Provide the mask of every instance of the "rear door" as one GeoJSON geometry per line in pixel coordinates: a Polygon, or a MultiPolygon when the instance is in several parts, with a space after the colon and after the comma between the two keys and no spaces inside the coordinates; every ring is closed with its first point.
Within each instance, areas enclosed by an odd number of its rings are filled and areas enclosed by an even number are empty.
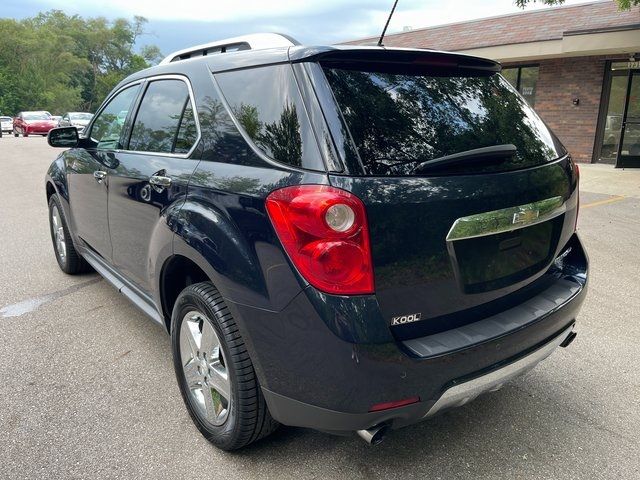
{"type": "Polygon", "coordinates": [[[155,260],[164,249],[171,248],[171,233],[165,222],[170,209],[178,208],[184,197],[189,179],[198,162],[192,155],[200,137],[189,83],[185,77],[171,76],[150,78],[144,85],[144,93],[136,113],[127,147],[117,154],[117,164],[110,173],[108,211],[110,235],[113,248],[113,262],[117,269],[145,293],[150,294],[153,290],[153,279],[161,265],[156,265],[155,260]]]}
{"type": "Polygon", "coordinates": [[[91,145],[87,148],[78,148],[70,150],[66,156],[71,214],[73,223],[78,236],[95,251],[107,260],[111,260],[112,252],[109,231],[107,205],[109,182],[108,174],[116,166],[118,152],[122,145],[122,136],[124,132],[125,119],[139,93],[140,85],[136,84],[125,88],[116,93],[96,116],[89,135],[91,145]]]}
{"type": "Polygon", "coordinates": [[[428,52],[418,68],[414,63],[405,69],[400,63],[323,62],[323,82],[314,67],[310,68],[327,119],[333,124],[333,136],[345,160],[345,171],[330,175],[331,184],[356,194],[366,205],[372,246],[377,300],[390,325],[405,321],[431,322],[440,328],[459,319],[459,314],[505,296],[533,282],[545,272],[574,232],[577,202],[576,178],[573,166],[561,145],[526,102],[495,72],[464,66],[465,57],[439,58],[430,66],[428,52]]]}

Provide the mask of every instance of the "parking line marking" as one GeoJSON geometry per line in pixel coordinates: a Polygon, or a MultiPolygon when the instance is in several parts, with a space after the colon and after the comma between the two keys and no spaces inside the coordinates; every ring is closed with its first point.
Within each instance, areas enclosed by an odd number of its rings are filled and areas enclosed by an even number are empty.
{"type": "Polygon", "coordinates": [[[615,196],[612,198],[606,199],[582,205],[580,205],[580,209],[588,208],[607,204],[614,203],[618,202],[625,199],[627,197],[621,196],[615,196]]]}
{"type": "Polygon", "coordinates": [[[101,278],[94,278],[94,279],[79,283],[58,291],[38,297],[30,298],[17,303],[11,304],[0,308],[0,317],[4,318],[13,317],[18,317],[36,310],[41,306],[47,303],[99,282],[103,279],[101,278]]]}

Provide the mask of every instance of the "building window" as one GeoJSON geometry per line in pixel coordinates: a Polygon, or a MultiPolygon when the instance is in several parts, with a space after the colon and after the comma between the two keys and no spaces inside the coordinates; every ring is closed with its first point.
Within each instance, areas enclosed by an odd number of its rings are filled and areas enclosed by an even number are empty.
{"type": "Polygon", "coordinates": [[[539,66],[524,66],[520,67],[503,68],[502,74],[506,80],[508,80],[521,94],[531,106],[535,105],[536,90],[539,72],[539,66]]]}

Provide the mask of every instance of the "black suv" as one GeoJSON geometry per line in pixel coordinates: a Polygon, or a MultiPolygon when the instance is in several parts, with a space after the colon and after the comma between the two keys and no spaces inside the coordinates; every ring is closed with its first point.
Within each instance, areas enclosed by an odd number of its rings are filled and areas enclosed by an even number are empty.
{"type": "Polygon", "coordinates": [[[500,65],[490,60],[438,51],[345,46],[305,47],[273,33],[209,45],[173,54],[159,65],[130,76],[115,88],[80,137],[73,126],[51,130],[49,144],[68,148],[52,164],[45,179],[52,237],[59,266],[70,275],[93,268],[170,333],[177,379],[188,410],[203,435],[221,449],[240,448],[272,432],[279,423],[337,433],[356,432],[372,444],[380,441],[387,430],[420,421],[446,408],[462,404],[535,366],[558,346],[572,342],[575,319],[587,290],[587,258],[575,230],[578,211],[578,169],[560,143],[525,101],[499,74],[500,65]]]}

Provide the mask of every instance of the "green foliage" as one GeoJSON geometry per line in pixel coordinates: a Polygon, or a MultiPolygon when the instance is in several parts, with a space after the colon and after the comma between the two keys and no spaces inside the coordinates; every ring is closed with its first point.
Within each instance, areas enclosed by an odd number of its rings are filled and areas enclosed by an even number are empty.
{"type": "MultiPolygon", "coordinates": [[[[564,3],[564,0],[515,0],[515,4],[521,8],[525,8],[528,4],[539,2],[546,5],[559,5],[564,3]]],[[[629,10],[633,6],[640,5],[640,0],[614,0],[618,5],[619,10],[629,10]]]]}
{"type": "Polygon", "coordinates": [[[13,115],[22,110],[47,110],[53,113],[62,113],[66,111],[94,111],[115,85],[128,75],[158,62],[162,56],[158,47],[151,45],[143,46],[138,54],[134,50],[136,41],[142,34],[146,19],[135,16],[133,20],[119,19],[112,21],[102,18],[84,18],[77,15],[70,16],[58,10],[53,10],[22,20],[0,19],[0,38],[9,39],[0,50],[0,114],[13,115]]]}

